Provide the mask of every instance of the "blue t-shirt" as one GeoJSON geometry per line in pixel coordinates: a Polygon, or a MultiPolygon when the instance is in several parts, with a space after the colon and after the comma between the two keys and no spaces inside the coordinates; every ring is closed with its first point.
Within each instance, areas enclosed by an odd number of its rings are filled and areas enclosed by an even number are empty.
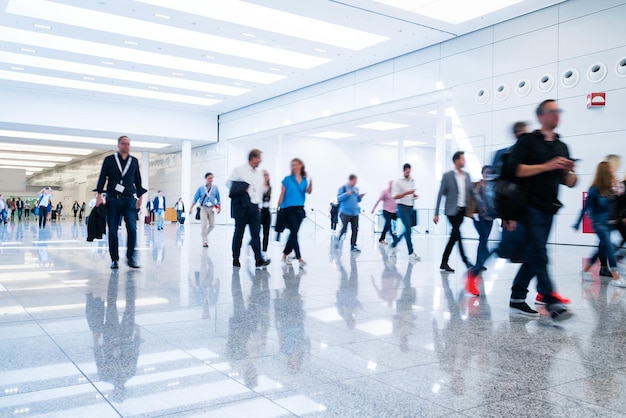
{"type": "Polygon", "coordinates": [[[298,184],[296,177],[293,175],[284,177],[282,184],[285,188],[285,192],[281,206],[281,209],[289,207],[300,206],[304,206],[306,190],[308,186],[308,181],[306,178],[302,178],[301,182],[298,184]]]}

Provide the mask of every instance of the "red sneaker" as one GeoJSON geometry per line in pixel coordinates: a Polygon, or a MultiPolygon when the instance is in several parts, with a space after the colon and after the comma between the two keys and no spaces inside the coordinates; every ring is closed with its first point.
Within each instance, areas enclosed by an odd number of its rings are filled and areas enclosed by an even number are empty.
{"type": "Polygon", "coordinates": [[[466,292],[475,296],[480,296],[480,292],[476,284],[476,276],[470,272],[468,275],[465,288],[466,292]]]}
{"type": "MultiPolygon", "coordinates": [[[[556,292],[552,292],[552,297],[554,297],[559,303],[566,304],[570,304],[571,300],[568,298],[562,296],[556,292]]],[[[540,294],[537,294],[535,304],[540,305],[546,305],[545,299],[544,295],[540,294]]]]}

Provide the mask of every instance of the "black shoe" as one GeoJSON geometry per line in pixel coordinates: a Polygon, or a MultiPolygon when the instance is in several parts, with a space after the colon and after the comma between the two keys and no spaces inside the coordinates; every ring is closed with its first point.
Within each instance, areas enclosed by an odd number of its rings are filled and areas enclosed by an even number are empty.
{"type": "Polygon", "coordinates": [[[482,272],[487,271],[487,268],[483,266],[484,267],[481,267],[480,271],[482,272]]]}
{"type": "Polygon", "coordinates": [[[128,259],[127,263],[130,268],[136,269],[140,269],[140,267],[134,259],[128,259]]]}
{"type": "Polygon", "coordinates": [[[239,259],[233,259],[233,267],[240,268],[241,266],[239,259]]]}
{"type": "Polygon", "coordinates": [[[119,265],[118,261],[112,261],[110,268],[113,269],[119,269],[119,265]]]}
{"type": "Polygon", "coordinates": [[[256,261],[256,265],[254,265],[258,268],[260,268],[268,266],[271,262],[271,260],[269,259],[260,259],[256,261]]]}
{"type": "Polygon", "coordinates": [[[352,246],[351,249],[351,251],[356,253],[360,253],[362,251],[356,246],[352,246]]]}
{"type": "Polygon", "coordinates": [[[515,315],[519,315],[529,317],[537,318],[540,316],[538,312],[533,309],[525,302],[510,302],[510,313],[515,315]]]}
{"type": "Polygon", "coordinates": [[[600,276],[607,277],[613,277],[613,275],[609,268],[607,267],[601,267],[599,273],[600,276]]]}
{"type": "Polygon", "coordinates": [[[467,260],[465,260],[464,263],[467,269],[470,269],[474,267],[472,263],[467,260]]]}
{"type": "Polygon", "coordinates": [[[559,303],[548,305],[547,309],[553,321],[560,321],[568,319],[572,317],[573,315],[571,311],[567,309],[564,305],[559,303]]]}
{"type": "Polygon", "coordinates": [[[452,273],[456,271],[450,267],[447,263],[442,263],[440,266],[440,270],[441,270],[452,273]]]}

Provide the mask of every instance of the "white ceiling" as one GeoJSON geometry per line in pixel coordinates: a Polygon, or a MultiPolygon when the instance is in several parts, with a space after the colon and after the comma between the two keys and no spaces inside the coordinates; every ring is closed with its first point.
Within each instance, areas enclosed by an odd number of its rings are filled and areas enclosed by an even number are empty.
{"type": "MultiPolygon", "coordinates": [[[[455,24],[446,22],[448,15],[433,19],[432,10],[445,9],[451,1],[482,6],[502,0],[252,0],[29,0],[0,0],[0,95],[3,89],[26,89],[43,93],[57,93],[105,101],[205,111],[216,115],[246,106],[450,39],[563,1],[559,0],[503,0],[514,4],[497,11],[455,24]]],[[[391,114],[385,118],[406,120],[410,127],[402,131],[377,132],[360,129],[348,140],[384,142],[390,134],[427,137],[432,128],[426,118],[420,117],[413,121],[411,115],[391,114]]],[[[111,133],[94,131],[62,132],[57,128],[18,124],[0,118],[0,130],[61,134],[111,139],[111,133]]],[[[54,140],[23,136],[0,136],[0,142],[54,145],[54,140]]],[[[134,134],[132,140],[150,142],[151,138],[134,134]]],[[[331,127],[335,130],[355,129],[347,125],[331,127]]],[[[88,145],[63,143],[63,146],[84,147],[88,145]]],[[[152,152],[172,152],[175,147],[159,150],[152,152]]],[[[153,142],[163,142],[163,138],[152,138],[153,142]]],[[[76,156],[72,162],[86,157],[76,156]]]]}
{"type": "MultiPolygon", "coordinates": [[[[99,0],[0,0],[0,85],[26,87],[86,96],[159,105],[205,109],[218,113],[223,113],[386,60],[558,2],[553,0],[525,0],[499,11],[455,25],[369,0],[330,1],[326,0],[253,0],[246,2],[235,0],[206,1],[200,0],[99,0]]],[[[392,0],[398,3],[424,4],[424,0],[392,0]]],[[[460,0],[434,0],[429,3],[442,3],[460,0]]],[[[474,0],[481,4],[489,0],[474,0]]]]}

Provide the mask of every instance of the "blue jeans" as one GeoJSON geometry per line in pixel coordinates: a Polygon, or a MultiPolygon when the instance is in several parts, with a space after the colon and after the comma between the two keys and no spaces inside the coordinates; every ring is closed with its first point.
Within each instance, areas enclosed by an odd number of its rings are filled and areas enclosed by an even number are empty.
{"type": "Polygon", "coordinates": [[[156,224],[157,228],[162,229],[164,224],[164,209],[157,209],[156,214],[156,224]]]}
{"type": "Polygon", "coordinates": [[[478,271],[483,267],[485,262],[488,258],[490,254],[488,247],[488,239],[492,229],[493,224],[493,220],[489,220],[479,216],[479,220],[474,220],[474,225],[479,235],[479,242],[476,259],[475,270],[478,271]]]}
{"type": "Polygon", "coordinates": [[[7,211],[3,209],[0,213],[0,219],[2,223],[6,223],[7,217],[7,211]]]}
{"type": "Polygon", "coordinates": [[[615,256],[615,248],[610,237],[612,228],[605,224],[597,223],[593,222],[593,227],[599,239],[598,251],[589,259],[589,264],[593,264],[600,258],[601,260],[608,259],[608,265],[613,269],[617,269],[617,262],[615,256]]]}
{"type": "Polygon", "coordinates": [[[397,213],[398,217],[401,221],[404,227],[404,231],[402,235],[398,236],[393,242],[392,247],[395,248],[404,236],[406,242],[409,255],[413,253],[412,236],[411,238],[412,230],[412,214],[413,208],[408,206],[398,205],[397,213]]]}
{"type": "Polygon", "coordinates": [[[128,236],[127,247],[127,259],[135,261],[135,249],[137,237],[136,228],[137,214],[136,203],[136,199],[130,198],[117,199],[114,195],[107,199],[107,204],[108,212],[107,217],[108,229],[109,251],[112,261],[119,261],[118,240],[118,227],[123,217],[125,222],[128,236]]]}
{"type": "MultiPolygon", "coordinates": [[[[48,210],[47,206],[39,206],[39,219],[38,224],[39,222],[39,228],[46,228],[48,210]]],[[[6,212],[4,216],[4,217],[6,221],[6,212]]]]}
{"type": "Polygon", "coordinates": [[[544,296],[544,300],[549,305],[559,302],[552,295],[553,289],[553,285],[547,270],[548,260],[546,245],[550,232],[553,219],[553,215],[531,206],[528,206],[525,220],[523,221],[526,231],[526,251],[523,263],[518,272],[513,282],[511,298],[512,301],[521,301],[525,300],[528,290],[528,286],[533,277],[537,277],[537,291],[544,296]]]}

